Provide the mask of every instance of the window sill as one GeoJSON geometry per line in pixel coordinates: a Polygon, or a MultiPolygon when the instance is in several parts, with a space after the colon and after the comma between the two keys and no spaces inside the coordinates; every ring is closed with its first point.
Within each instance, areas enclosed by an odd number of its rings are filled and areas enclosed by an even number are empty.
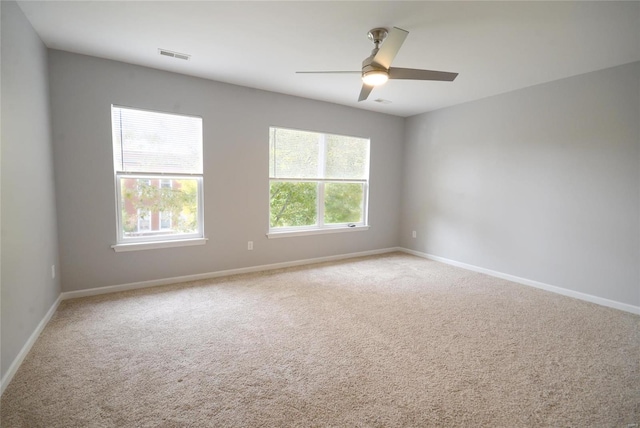
{"type": "Polygon", "coordinates": [[[351,232],[364,231],[368,230],[370,226],[366,225],[367,226],[343,227],[330,228],[318,229],[312,229],[293,231],[272,232],[268,232],[266,235],[268,239],[311,235],[326,234],[336,233],[351,232]]]}
{"type": "Polygon", "coordinates": [[[176,240],[167,241],[141,242],[111,245],[111,248],[116,252],[122,252],[146,250],[176,247],[200,245],[204,245],[208,239],[206,238],[198,238],[194,239],[176,240]]]}

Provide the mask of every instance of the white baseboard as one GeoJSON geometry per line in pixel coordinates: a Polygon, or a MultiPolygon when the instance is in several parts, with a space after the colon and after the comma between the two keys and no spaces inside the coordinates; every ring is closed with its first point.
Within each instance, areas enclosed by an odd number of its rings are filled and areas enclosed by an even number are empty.
{"type": "Polygon", "coordinates": [[[11,381],[22,363],[35,343],[39,336],[46,326],[56,311],[60,303],[63,299],[61,293],[47,312],[28,339],[12,363],[0,382],[0,395],[3,393],[11,381]]]}
{"type": "Polygon", "coordinates": [[[132,283],[66,292],[62,292],[62,300],[110,293],[179,283],[193,281],[202,280],[233,275],[266,271],[284,268],[339,260],[360,257],[382,254],[391,252],[402,251],[399,247],[389,248],[329,256],[263,265],[198,274],[132,283]]]}
{"type": "Polygon", "coordinates": [[[640,315],[640,307],[572,290],[539,282],[492,270],[460,262],[405,248],[401,248],[400,251],[420,257],[458,267],[472,271],[503,279],[517,283],[541,289],[562,295],[586,301],[608,307],[640,315]]]}

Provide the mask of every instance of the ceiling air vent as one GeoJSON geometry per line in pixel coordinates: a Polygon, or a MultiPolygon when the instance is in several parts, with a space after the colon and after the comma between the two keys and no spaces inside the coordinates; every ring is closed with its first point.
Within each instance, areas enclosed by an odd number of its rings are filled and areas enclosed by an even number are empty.
{"type": "Polygon", "coordinates": [[[176,52],[163,49],[158,49],[159,54],[165,56],[176,58],[176,59],[189,60],[191,55],[176,52]]]}

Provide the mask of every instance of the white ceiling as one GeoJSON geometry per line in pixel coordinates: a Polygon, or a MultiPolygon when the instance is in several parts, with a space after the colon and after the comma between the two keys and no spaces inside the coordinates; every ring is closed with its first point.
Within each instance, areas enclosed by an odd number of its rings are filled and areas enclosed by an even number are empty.
{"type": "Polygon", "coordinates": [[[134,1],[19,1],[20,6],[46,45],[51,48],[117,60],[209,79],[403,116],[408,116],[545,82],[640,60],[640,2],[482,2],[312,1],[290,2],[202,1],[196,2],[134,1]],[[361,83],[359,75],[299,75],[294,71],[315,70],[358,70],[373,47],[366,34],[371,28],[395,26],[408,30],[409,34],[393,65],[400,67],[460,72],[455,82],[433,82],[394,80],[374,90],[367,101],[357,103],[361,83]],[[159,48],[190,54],[191,60],[185,61],[159,56],[159,48]],[[387,105],[374,102],[378,97],[393,102],[387,105]]]}

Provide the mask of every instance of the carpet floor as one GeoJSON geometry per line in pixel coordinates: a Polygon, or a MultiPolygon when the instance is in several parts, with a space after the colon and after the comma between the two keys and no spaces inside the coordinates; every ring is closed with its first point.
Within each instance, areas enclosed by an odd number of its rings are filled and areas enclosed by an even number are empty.
{"type": "Polygon", "coordinates": [[[640,423],[640,316],[634,315],[401,253],[376,256],[63,301],[0,399],[1,427],[473,427],[623,427],[640,423]]]}

